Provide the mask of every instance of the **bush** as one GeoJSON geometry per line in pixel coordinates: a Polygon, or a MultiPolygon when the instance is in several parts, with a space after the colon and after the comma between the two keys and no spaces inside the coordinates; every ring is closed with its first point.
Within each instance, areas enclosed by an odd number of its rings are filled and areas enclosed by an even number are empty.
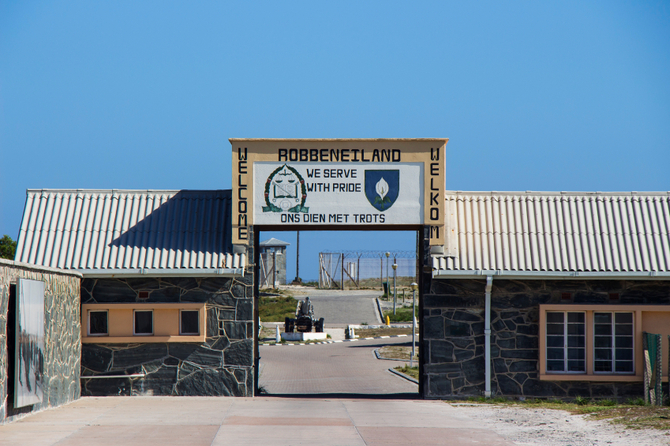
{"type": "Polygon", "coordinates": [[[587,405],[590,403],[590,398],[586,398],[579,396],[578,395],[575,399],[575,404],[580,405],[582,406],[587,405]]]}
{"type": "Polygon", "coordinates": [[[609,399],[605,399],[603,400],[599,400],[597,403],[598,405],[603,406],[616,406],[617,404],[618,403],[614,400],[609,399]]]}
{"type": "Polygon", "coordinates": [[[627,405],[642,406],[646,406],[647,404],[646,402],[645,404],[644,398],[639,397],[639,398],[625,400],[627,405]]]}

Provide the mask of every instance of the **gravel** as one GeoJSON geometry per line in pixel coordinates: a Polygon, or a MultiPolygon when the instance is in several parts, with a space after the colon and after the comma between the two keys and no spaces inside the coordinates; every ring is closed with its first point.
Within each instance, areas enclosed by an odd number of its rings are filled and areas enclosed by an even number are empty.
{"type": "Polygon", "coordinates": [[[475,404],[450,403],[464,414],[476,420],[518,445],[579,446],[605,445],[624,446],[670,445],[670,432],[650,429],[627,429],[621,426],[612,424],[605,420],[595,420],[587,419],[588,415],[573,415],[568,412],[559,410],[475,404]]]}

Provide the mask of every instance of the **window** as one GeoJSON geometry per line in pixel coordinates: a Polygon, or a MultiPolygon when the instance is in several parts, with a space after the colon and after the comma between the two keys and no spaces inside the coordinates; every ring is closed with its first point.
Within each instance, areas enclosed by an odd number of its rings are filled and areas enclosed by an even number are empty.
{"type": "MultiPolygon", "coordinates": [[[[81,321],[82,343],[112,344],[117,343],[148,343],[179,342],[184,343],[205,341],[207,332],[206,303],[162,303],[134,302],[132,303],[106,303],[82,304],[81,311],[81,321]]],[[[229,309],[234,311],[234,306],[229,309]]]]}
{"type": "Polygon", "coordinates": [[[104,336],[108,335],[108,311],[89,311],[88,314],[89,317],[88,322],[88,335],[93,336],[104,336]]]}
{"type": "Polygon", "coordinates": [[[634,373],[633,336],[633,313],[627,312],[594,312],[594,373],[634,373]]]}
{"type": "Polygon", "coordinates": [[[180,335],[199,335],[199,311],[187,310],[181,310],[180,313],[180,335]]]}
{"type": "MultiPolygon", "coordinates": [[[[539,317],[540,327],[539,371],[541,380],[551,381],[642,382],[644,367],[643,336],[644,331],[670,337],[670,306],[664,305],[579,304],[541,304],[539,317]]],[[[664,366],[663,377],[667,377],[667,368],[664,366]]]]}
{"type": "Polygon", "coordinates": [[[553,311],[546,314],[546,370],[550,373],[586,373],[586,328],[584,312],[557,312],[553,311]]]}
{"type": "Polygon", "coordinates": [[[153,311],[149,310],[148,311],[134,310],[134,335],[153,335],[153,311]]]}

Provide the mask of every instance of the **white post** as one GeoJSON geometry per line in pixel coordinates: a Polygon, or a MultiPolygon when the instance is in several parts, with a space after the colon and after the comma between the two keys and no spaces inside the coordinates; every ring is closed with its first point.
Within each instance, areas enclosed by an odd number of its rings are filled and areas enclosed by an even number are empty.
{"type": "Polygon", "coordinates": [[[491,293],[493,276],[487,276],[485,292],[485,323],[484,327],[485,339],[485,397],[491,397],[491,316],[491,293]]]}
{"type": "Polygon", "coordinates": [[[413,309],[412,332],[412,346],[410,362],[410,367],[413,367],[413,359],[415,355],[415,339],[416,335],[415,334],[416,330],[415,303],[415,298],[416,290],[418,286],[416,283],[412,283],[411,285],[413,293],[413,297],[412,304],[413,309]]]}
{"type": "Polygon", "coordinates": [[[281,341],[280,330],[279,325],[276,325],[276,331],[275,336],[276,334],[275,341],[276,343],[280,343],[281,341]]]}

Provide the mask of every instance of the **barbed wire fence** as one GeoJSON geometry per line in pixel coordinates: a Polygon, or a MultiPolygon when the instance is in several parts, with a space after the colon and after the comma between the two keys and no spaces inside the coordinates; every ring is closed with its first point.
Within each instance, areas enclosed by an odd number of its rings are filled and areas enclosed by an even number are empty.
{"type": "Polygon", "coordinates": [[[417,256],[415,251],[388,251],[389,257],[386,251],[342,251],[338,252],[319,252],[319,288],[334,288],[341,289],[350,288],[384,288],[384,282],[388,282],[392,287],[394,274],[393,265],[397,265],[395,270],[397,286],[409,286],[412,282],[416,282],[417,274],[417,256]]]}

